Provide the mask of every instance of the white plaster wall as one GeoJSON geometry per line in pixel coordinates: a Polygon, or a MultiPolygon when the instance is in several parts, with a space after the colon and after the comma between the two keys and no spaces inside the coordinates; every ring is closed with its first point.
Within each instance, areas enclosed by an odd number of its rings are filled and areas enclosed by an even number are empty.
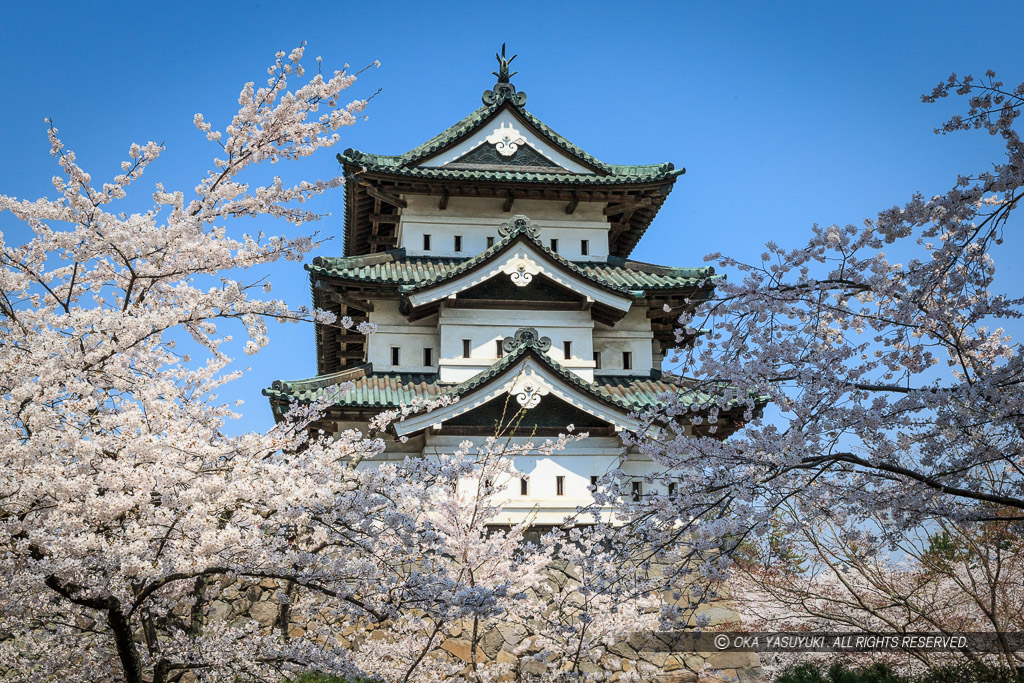
{"type": "Polygon", "coordinates": [[[593,381],[593,357],[592,334],[594,324],[588,311],[533,311],[449,308],[444,305],[439,316],[440,340],[440,382],[463,382],[498,362],[496,341],[514,335],[517,329],[524,327],[535,327],[541,336],[546,336],[553,340],[549,355],[568,369],[588,381],[593,381]],[[471,340],[471,357],[467,359],[462,357],[464,339],[471,340]],[[565,358],[563,341],[571,341],[571,358],[565,358]]]}
{"type": "Polygon", "coordinates": [[[552,340],[551,357],[585,380],[593,381],[595,375],[647,376],[652,368],[660,367],[662,358],[654,341],[645,307],[635,306],[613,327],[593,322],[589,313],[580,311],[534,311],[450,308],[443,306],[440,315],[412,322],[399,312],[397,300],[379,300],[370,314],[370,321],[377,325],[377,331],[368,337],[367,359],[377,371],[440,372],[440,382],[463,382],[497,362],[496,341],[512,335],[521,327],[533,327],[552,340]],[[632,351],[634,368],[626,372],[622,367],[622,351],[632,351]],[[433,348],[433,366],[423,366],[423,348],[433,348]],[[471,339],[471,358],[462,358],[462,339],[471,339]],[[400,347],[400,366],[391,365],[391,346],[400,347]],[[564,358],[563,341],[572,342],[572,358],[564,358]],[[602,367],[595,369],[593,353],[600,351],[602,367]]]}
{"type": "MultiPolygon", "coordinates": [[[[494,522],[500,524],[515,524],[528,517],[536,524],[557,524],[576,512],[578,507],[593,504],[593,494],[589,489],[591,476],[602,476],[620,465],[627,476],[640,480],[644,475],[661,473],[664,469],[641,454],[632,454],[622,462],[622,441],[617,437],[592,437],[568,445],[565,449],[549,455],[533,455],[515,456],[513,465],[517,474],[506,481],[494,482],[504,492],[497,495],[503,509],[494,522]],[[520,475],[528,477],[528,493],[524,497],[520,492],[520,475]],[[558,497],[556,479],[559,475],[564,477],[564,495],[558,497]]],[[[428,457],[455,451],[464,440],[480,443],[483,438],[427,434],[423,454],[428,457]]],[[[661,486],[643,482],[643,493],[665,492],[661,486]]],[[[470,492],[477,483],[467,479],[462,485],[470,492]]],[[[514,437],[511,442],[522,443],[524,438],[514,437]]],[[[611,519],[611,509],[606,509],[607,518],[611,519]]]]}
{"type": "Polygon", "coordinates": [[[377,371],[436,372],[440,346],[440,336],[438,330],[438,316],[432,316],[411,323],[406,316],[399,313],[397,300],[379,300],[374,302],[374,311],[369,313],[369,321],[377,325],[377,330],[367,338],[367,359],[377,371]],[[394,345],[400,348],[400,366],[391,365],[391,349],[394,345]],[[432,348],[432,366],[423,366],[423,348],[432,348]]]}
{"type": "MultiPolygon", "coordinates": [[[[595,375],[647,376],[655,365],[653,334],[650,321],[646,316],[648,308],[640,305],[634,305],[624,318],[611,327],[600,323],[595,323],[593,335],[593,350],[601,353],[601,368],[595,368],[595,375]],[[632,370],[623,370],[623,351],[630,351],[632,355],[632,370]]],[[[657,366],[660,370],[660,358],[657,366]]]]}
{"type": "MultiPolygon", "coordinates": [[[[527,515],[534,517],[537,524],[560,524],[565,517],[575,512],[578,506],[591,504],[594,500],[589,488],[591,475],[602,475],[617,466],[622,448],[621,441],[616,437],[596,437],[567,445],[566,449],[550,455],[533,455],[515,456],[513,464],[517,474],[507,481],[496,481],[496,486],[505,490],[497,496],[503,510],[494,523],[517,523],[527,515]],[[528,496],[520,495],[520,474],[529,478],[528,496]],[[556,481],[557,476],[564,476],[564,495],[558,497],[556,481]]],[[[435,436],[427,438],[423,454],[428,455],[453,452],[465,437],[435,436]]],[[[515,437],[512,442],[522,443],[525,438],[515,437]]],[[[476,482],[468,481],[464,484],[468,489],[476,482]]],[[[471,441],[478,442],[483,439],[470,437],[471,441]]]]}
{"type": "Polygon", "coordinates": [[[502,208],[504,202],[503,198],[451,197],[447,209],[441,210],[438,205],[439,197],[428,195],[410,195],[406,197],[408,204],[402,214],[451,218],[465,218],[495,220],[499,223],[505,221],[512,215],[522,214],[528,216],[542,227],[548,226],[577,227],[591,223],[603,224],[606,229],[610,226],[603,214],[604,202],[580,202],[572,215],[565,213],[566,202],[561,200],[527,199],[516,199],[511,212],[504,212],[502,208]]]}
{"type": "Polygon", "coordinates": [[[510,212],[503,212],[503,199],[451,197],[447,210],[439,210],[437,196],[411,195],[407,197],[408,207],[402,211],[398,232],[398,246],[404,247],[410,256],[473,257],[487,248],[487,237],[493,237],[495,242],[501,239],[497,229],[514,215],[526,215],[541,228],[540,236],[546,246],[550,246],[551,239],[558,239],[558,253],[571,261],[604,261],[608,255],[608,235],[609,225],[602,213],[603,203],[580,202],[573,214],[565,214],[566,201],[557,200],[517,200],[510,212]],[[462,252],[454,252],[454,235],[462,235],[462,252]],[[431,249],[427,252],[423,248],[423,234],[431,234],[431,249]],[[581,255],[581,240],[588,240],[589,255],[581,255]]]}
{"type": "MultiPolygon", "coordinates": [[[[514,457],[513,466],[516,473],[506,480],[494,482],[502,490],[497,499],[503,509],[494,520],[494,524],[515,524],[527,519],[539,525],[558,524],[577,511],[577,507],[593,503],[593,495],[589,489],[591,476],[602,476],[619,466],[628,478],[640,481],[647,475],[664,475],[664,468],[638,452],[629,452],[623,460],[624,448],[621,439],[616,437],[591,437],[568,444],[566,448],[548,455],[523,455],[514,457]],[[520,475],[529,477],[528,492],[524,497],[520,492],[520,475]],[[564,476],[564,495],[557,496],[556,476],[564,476]]],[[[399,461],[407,457],[434,457],[455,452],[465,440],[480,445],[484,438],[437,434],[429,431],[404,443],[386,435],[387,447],[385,453],[360,463],[359,468],[375,467],[384,462],[399,461]]],[[[642,482],[643,494],[666,493],[664,485],[642,482]]],[[[365,424],[353,422],[339,423],[339,431],[351,429],[365,431],[365,424]]],[[[467,479],[459,485],[466,492],[472,491],[477,482],[467,479]]],[[[603,511],[606,520],[613,521],[612,509],[607,507],[603,511]]],[[[511,437],[511,443],[522,444],[527,437],[511,437]]]]}

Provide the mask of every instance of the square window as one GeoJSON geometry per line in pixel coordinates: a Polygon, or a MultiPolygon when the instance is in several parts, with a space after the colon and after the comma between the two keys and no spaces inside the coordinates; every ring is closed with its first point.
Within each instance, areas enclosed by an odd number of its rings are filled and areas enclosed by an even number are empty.
{"type": "Polygon", "coordinates": [[[432,360],[432,348],[423,348],[423,365],[429,367],[433,365],[432,360]]]}
{"type": "Polygon", "coordinates": [[[462,357],[467,359],[471,357],[471,340],[467,339],[462,339],[462,357]]]}
{"type": "Polygon", "coordinates": [[[622,356],[623,370],[632,370],[632,353],[628,351],[624,351],[622,356]]]}
{"type": "Polygon", "coordinates": [[[423,234],[423,251],[430,251],[431,247],[431,234],[423,234]]]}
{"type": "Polygon", "coordinates": [[[572,355],[572,348],[571,350],[572,342],[570,341],[563,341],[563,352],[565,360],[571,359],[572,355]]]}
{"type": "Polygon", "coordinates": [[[396,366],[400,365],[400,347],[393,346],[391,349],[391,365],[396,366]]]}
{"type": "Polygon", "coordinates": [[[462,235],[454,235],[454,252],[462,252],[462,235]]]}
{"type": "Polygon", "coordinates": [[[581,240],[581,255],[589,255],[589,240],[581,240]]]}
{"type": "Polygon", "coordinates": [[[565,477],[561,475],[556,476],[556,496],[564,496],[564,481],[565,477]]]}

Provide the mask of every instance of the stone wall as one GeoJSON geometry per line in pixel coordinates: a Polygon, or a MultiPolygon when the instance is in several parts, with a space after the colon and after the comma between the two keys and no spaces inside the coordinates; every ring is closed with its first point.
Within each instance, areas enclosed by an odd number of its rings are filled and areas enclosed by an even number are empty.
{"type": "MultiPolygon", "coordinates": [[[[598,662],[585,661],[579,666],[589,681],[656,681],[662,683],[763,683],[764,679],[755,653],[704,651],[681,651],[678,644],[680,634],[693,634],[685,630],[672,633],[638,633],[606,647],[598,662]]],[[[291,589],[272,580],[265,580],[255,584],[228,583],[212,589],[207,616],[239,625],[252,619],[269,631],[277,631],[285,638],[302,638],[312,626],[290,610],[291,589]]],[[[542,649],[533,644],[530,633],[518,624],[499,623],[478,630],[475,660],[479,663],[495,662],[509,664],[512,671],[506,681],[541,681],[558,679],[535,655],[542,649]]],[[[444,657],[454,664],[473,662],[472,621],[453,625],[435,655],[444,657]]],[[[739,616],[734,604],[725,598],[703,605],[694,616],[703,616],[707,621],[706,630],[733,630],[739,626],[739,616]]],[[[351,626],[334,635],[347,647],[372,647],[376,636],[384,637],[383,633],[356,634],[351,626]]]]}

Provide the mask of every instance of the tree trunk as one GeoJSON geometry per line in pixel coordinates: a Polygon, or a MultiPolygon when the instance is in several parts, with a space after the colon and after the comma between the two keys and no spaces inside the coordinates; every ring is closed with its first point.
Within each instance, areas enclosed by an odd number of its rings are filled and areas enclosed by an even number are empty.
{"type": "Polygon", "coordinates": [[[142,668],[137,648],[133,638],[130,624],[119,608],[109,608],[107,612],[107,622],[112,631],[119,658],[124,672],[124,680],[128,683],[142,683],[142,668]]]}

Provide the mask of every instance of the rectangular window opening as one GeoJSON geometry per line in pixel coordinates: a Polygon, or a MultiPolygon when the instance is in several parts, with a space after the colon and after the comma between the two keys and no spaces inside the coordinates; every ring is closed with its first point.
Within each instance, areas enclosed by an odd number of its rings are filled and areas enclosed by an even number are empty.
{"type": "Polygon", "coordinates": [[[454,251],[458,253],[462,251],[462,235],[454,235],[454,251]]]}
{"type": "Polygon", "coordinates": [[[668,496],[673,499],[677,493],[677,488],[678,484],[675,482],[668,482],[668,496]]]}
{"type": "Polygon", "coordinates": [[[556,478],[556,496],[564,496],[564,481],[565,477],[559,474],[556,478]]]}
{"type": "Polygon", "coordinates": [[[503,341],[501,338],[496,341],[496,358],[501,358],[504,356],[503,341]]]}
{"type": "Polygon", "coordinates": [[[495,242],[495,238],[492,236],[488,236],[486,239],[486,244],[487,248],[489,248],[493,247],[495,242]]]}
{"type": "Polygon", "coordinates": [[[572,355],[572,341],[563,341],[563,349],[564,359],[571,359],[572,355]]]}
{"type": "Polygon", "coordinates": [[[520,477],[520,495],[527,496],[529,492],[529,481],[528,477],[520,477]]]}
{"type": "Polygon", "coordinates": [[[585,256],[589,255],[589,240],[581,240],[581,255],[585,256]]]}
{"type": "Polygon", "coordinates": [[[558,239],[554,238],[550,240],[550,247],[551,251],[557,253],[558,251],[558,239]]]}
{"type": "Polygon", "coordinates": [[[590,475],[590,486],[591,490],[596,492],[598,484],[599,476],[597,475],[590,475]]]}
{"type": "Polygon", "coordinates": [[[471,340],[467,339],[462,339],[462,357],[467,359],[471,357],[471,340]]]}
{"type": "Polygon", "coordinates": [[[423,348],[423,365],[429,367],[433,365],[432,360],[432,348],[423,348]]]}
{"type": "Polygon", "coordinates": [[[595,365],[595,369],[601,369],[601,353],[596,350],[593,354],[593,358],[595,365]]]}
{"type": "Polygon", "coordinates": [[[637,481],[633,481],[631,484],[631,497],[634,502],[639,502],[642,495],[642,486],[641,482],[637,481]]]}
{"type": "Polygon", "coordinates": [[[423,234],[423,251],[431,251],[431,234],[423,234]]]}
{"type": "Polygon", "coordinates": [[[628,351],[624,351],[622,356],[623,370],[632,370],[632,353],[628,351]]]}
{"type": "Polygon", "coordinates": [[[391,365],[396,366],[400,365],[400,347],[393,346],[391,349],[391,365]]]}

